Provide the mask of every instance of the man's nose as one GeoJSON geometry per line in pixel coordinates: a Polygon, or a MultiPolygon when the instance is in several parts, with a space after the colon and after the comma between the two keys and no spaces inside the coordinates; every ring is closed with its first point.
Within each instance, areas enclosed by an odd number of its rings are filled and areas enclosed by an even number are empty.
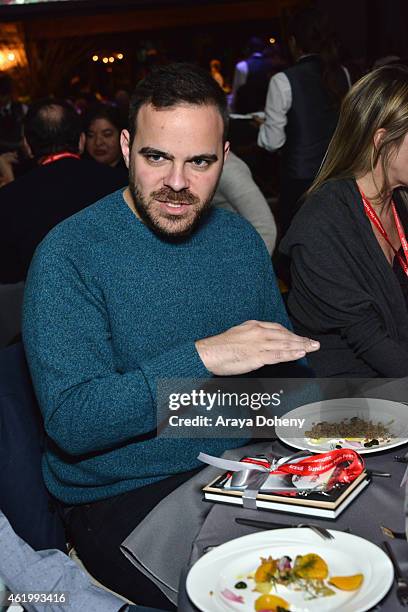
{"type": "Polygon", "coordinates": [[[172,189],[177,192],[189,187],[189,183],[186,174],[185,170],[184,165],[180,164],[172,163],[168,173],[164,178],[164,186],[170,187],[172,189]]]}

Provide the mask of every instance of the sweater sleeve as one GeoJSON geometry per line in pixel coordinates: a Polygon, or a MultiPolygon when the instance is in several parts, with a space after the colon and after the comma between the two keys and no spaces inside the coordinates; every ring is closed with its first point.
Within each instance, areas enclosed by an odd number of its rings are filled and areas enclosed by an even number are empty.
{"type": "Polygon", "coordinates": [[[358,248],[353,250],[349,239],[347,243],[341,231],[345,226],[337,226],[322,214],[317,221],[309,218],[309,228],[299,219],[283,243],[283,252],[291,256],[292,289],[289,299],[289,308],[291,315],[312,333],[336,333],[344,338],[357,357],[361,358],[382,376],[395,377],[408,375],[408,351],[402,344],[390,337],[378,306],[378,301],[372,291],[368,290],[362,271],[358,248]]]}
{"type": "Polygon", "coordinates": [[[47,240],[35,255],[26,284],[23,314],[23,338],[29,366],[48,435],[66,453],[76,455],[100,451],[117,446],[156,429],[156,409],[155,396],[156,384],[160,378],[206,378],[211,376],[200,359],[193,341],[180,346],[140,364],[134,371],[119,371],[115,362],[108,315],[104,302],[104,298],[95,281],[79,271],[74,259],[67,253],[58,253],[47,247],[47,240]]]}

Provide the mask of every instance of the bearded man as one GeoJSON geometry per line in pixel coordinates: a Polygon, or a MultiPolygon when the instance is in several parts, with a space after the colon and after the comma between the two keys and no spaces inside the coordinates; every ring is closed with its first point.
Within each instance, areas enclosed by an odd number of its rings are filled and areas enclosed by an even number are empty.
{"type": "Polygon", "coordinates": [[[225,95],[209,74],[191,65],[177,64],[157,68],[137,88],[132,101],[129,131],[122,132],[121,145],[130,176],[129,186],[106,197],[53,229],[37,250],[27,279],[24,315],[24,342],[49,441],[43,467],[46,484],[53,495],[69,507],[69,530],[81,559],[94,576],[113,590],[140,604],[173,609],[163,594],[122,555],[118,545],[164,496],[190,477],[199,464],[197,457],[200,450],[218,456],[227,448],[240,446],[242,439],[168,439],[156,436],[156,386],[159,379],[183,378],[196,379],[245,373],[269,364],[296,360],[319,347],[310,340],[293,335],[277,288],[268,253],[258,233],[239,215],[210,207],[229,147],[226,137],[228,119],[225,95]]]}

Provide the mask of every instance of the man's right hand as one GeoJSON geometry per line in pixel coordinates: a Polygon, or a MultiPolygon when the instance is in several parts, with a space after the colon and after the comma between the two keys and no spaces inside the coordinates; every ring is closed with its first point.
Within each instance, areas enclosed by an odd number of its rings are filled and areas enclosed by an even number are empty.
{"type": "Polygon", "coordinates": [[[251,320],[229,329],[221,334],[196,341],[195,345],[200,357],[207,369],[216,375],[221,376],[237,375],[253,371],[265,365],[286,362],[300,359],[310,352],[314,352],[320,348],[319,342],[299,336],[276,323],[251,320]]]}

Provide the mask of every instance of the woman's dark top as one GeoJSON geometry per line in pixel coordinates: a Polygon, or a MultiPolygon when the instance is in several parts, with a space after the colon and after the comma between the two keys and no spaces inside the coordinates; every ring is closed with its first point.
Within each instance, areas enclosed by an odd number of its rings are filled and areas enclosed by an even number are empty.
{"type": "MultiPolygon", "coordinates": [[[[281,251],[291,258],[292,287],[288,301],[288,307],[296,332],[320,340],[321,350],[308,355],[310,362],[319,377],[399,377],[408,376],[408,280],[396,259],[392,268],[387,260],[375,236],[365,212],[362,200],[355,181],[350,179],[329,181],[307,199],[297,215],[281,244],[281,251]]],[[[402,222],[407,229],[407,214],[399,202],[398,206],[402,222]]]]}

